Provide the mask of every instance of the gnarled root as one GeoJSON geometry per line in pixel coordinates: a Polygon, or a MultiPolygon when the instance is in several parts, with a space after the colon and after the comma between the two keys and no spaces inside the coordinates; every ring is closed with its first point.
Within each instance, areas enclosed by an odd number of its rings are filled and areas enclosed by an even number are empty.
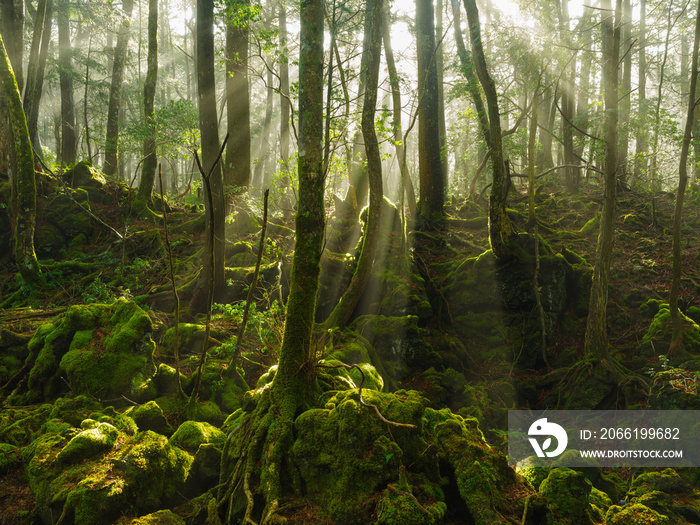
{"type": "Polygon", "coordinates": [[[236,504],[245,500],[245,511],[242,522],[247,525],[258,525],[255,519],[256,514],[261,516],[259,525],[283,523],[285,519],[277,515],[281,493],[282,462],[285,454],[292,445],[293,411],[281,409],[272,402],[270,389],[262,392],[258,405],[240,426],[229,434],[223,451],[219,495],[219,510],[227,512],[225,523],[235,523],[236,504]],[[255,495],[257,491],[265,503],[262,513],[255,511],[255,495]],[[258,479],[258,489],[253,488],[258,479]]]}

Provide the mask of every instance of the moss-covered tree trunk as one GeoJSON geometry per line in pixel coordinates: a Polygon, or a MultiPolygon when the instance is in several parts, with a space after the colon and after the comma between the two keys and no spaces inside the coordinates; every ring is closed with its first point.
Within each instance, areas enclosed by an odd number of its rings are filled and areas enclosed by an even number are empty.
{"type": "Polygon", "coordinates": [[[635,134],[636,144],[634,170],[634,179],[639,178],[646,170],[646,158],[648,151],[648,130],[646,125],[646,117],[648,113],[646,94],[646,76],[647,72],[646,47],[646,0],[640,0],[640,15],[637,41],[641,44],[638,47],[638,84],[637,84],[639,112],[642,125],[636,127],[636,132],[635,134]]]}
{"type": "Polygon", "coordinates": [[[75,163],[77,159],[77,144],[75,108],[73,92],[72,59],[72,52],[70,38],[70,6],[68,0],[61,0],[58,7],[57,18],[59,49],[59,76],[61,96],[61,153],[60,160],[63,165],[67,165],[75,163]]]}
{"type": "MultiPolygon", "coordinates": [[[[606,120],[605,125],[605,160],[604,171],[605,193],[598,240],[585,337],[585,350],[587,355],[604,362],[609,359],[607,328],[607,314],[609,271],[614,237],[618,156],[617,146],[618,134],[618,72],[620,29],[614,25],[614,20],[619,20],[619,10],[620,0],[614,16],[604,16],[602,24],[604,96],[606,120]]],[[[610,0],[603,0],[600,7],[607,13],[612,12],[610,0]]]]}
{"type": "Polygon", "coordinates": [[[29,133],[34,148],[38,151],[38,138],[37,134],[39,107],[42,94],[46,59],[48,51],[48,46],[51,36],[51,24],[53,8],[53,0],[40,0],[38,4],[27,72],[26,88],[24,94],[23,105],[26,116],[29,133]]]}
{"type": "Polygon", "coordinates": [[[296,220],[296,234],[291,274],[290,293],[286,308],[285,324],[278,368],[270,389],[262,393],[260,401],[242,429],[230,435],[222,458],[220,500],[230,513],[236,491],[242,491],[247,501],[244,522],[249,524],[255,502],[253,490],[260,493],[266,503],[260,524],[273,523],[283,492],[281,481],[284,458],[292,444],[294,419],[307,403],[312,377],[311,337],[313,328],[320,262],[324,231],[324,181],[322,165],[323,99],[323,56],[324,4],[322,0],[302,0],[300,4],[301,34],[299,64],[299,121],[298,204],[296,220]],[[259,489],[250,488],[250,482],[258,468],[260,477],[259,489]]]}
{"type": "Polygon", "coordinates": [[[700,44],[700,3],[697,9],[694,44],[693,49],[687,113],[679,165],[679,182],[674,214],[673,231],[673,274],[671,286],[669,304],[673,330],[671,345],[669,351],[669,357],[675,357],[684,353],[683,336],[683,321],[678,308],[678,300],[680,288],[681,270],[681,226],[684,196],[688,180],[687,167],[695,115],[698,68],[698,56],[700,44]]]}
{"type": "Polygon", "coordinates": [[[154,184],[157,163],[156,146],[156,136],[155,113],[154,105],[158,71],[158,44],[157,37],[158,15],[158,0],[149,0],[147,69],[146,80],[144,86],[144,122],[146,133],[143,144],[143,155],[142,174],[137,197],[144,207],[152,205],[152,192],[154,184]]]}
{"type": "Polygon", "coordinates": [[[121,105],[122,88],[127,47],[130,34],[130,27],[133,8],[133,0],[124,0],[122,5],[123,13],[122,23],[115,48],[112,64],[112,74],[106,128],[104,174],[115,176],[119,171],[118,152],[119,130],[119,120],[121,105]]]}
{"type": "MultiPolygon", "coordinates": [[[[290,102],[288,56],[288,51],[286,50],[287,40],[287,21],[286,8],[283,1],[279,1],[279,45],[282,53],[279,63],[280,103],[280,158],[283,169],[287,169],[290,152],[290,119],[291,109],[290,102]]],[[[286,174],[281,181],[282,191],[286,192],[289,182],[286,174]]]]}
{"type": "Polygon", "coordinates": [[[381,159],[378,141],[375,129],[375,119],[379,70],[382,46],[382,21],[383,15],[382,0],[367,0],[366,7],[363,51],[361,62],[365,68],[365,76],[366,86],[362,114],[361,125],[367,160],[366,170],[369,183],[369,202],[368,217],[359,258],[355,272],[348,287],[324,324],[324,328],[343,327],[350,318],[361,297],[371,273],[380,233],[383,190],[381,159]]]}
{"type": "Polygon", "coordinates": [[[239,193],[247,191],[251,176],[251,160],[250,113],[250,102],[248,72],[248,38],[249,34],[247,0],[239,0],[230,7],[227,17],[226,36],[226,82],[227,114],[229,139],[227,145],[224,168],[224,183],[228,191],[239,193]]]}
{"type": "Polygon", "coordinates": [[[421,216],[428,222],[439,220],[444,214],[444,185],[440,139],[438,97],[438,79],[436,57],[434,10],[432,0],[416,0],[416,24],[418,84],[419,107],[418,111],[419,169],[419,182],[420,190],[419,207],[421,216]]]}
{"type": "Polygon", "coordinates": [[[493,169],[493,180],[489,204],[489,235],[491,247],[496,257],[502,260],[507,260],[511,258],[511,250],[509,246],[516,234],[509,218],[506,213],[506,203],[509,184],[505,167],[502,145],[502,139],[499,108],[495,84],[488,71],[482,44],[479,14],[475,0],[464,0],[464,4],[467,14],[474,63],[475,69],[486,98],[489,123],[489,131],[491,154],[493,169]]]}
{"type": "Polygon", "coordinates": [[[34,249],[33,241],[36,218],[36,189],[33,153],[19,91],[3,40],[0,35],[0,80],[2,84],[2,91],[0,95],[6,102],[10,119],[12,143],[11,153],[16,167],[16,172],[12,174],[15,184],[16,191],[13,196],[17,203],[12,207],[17,211],[14,218],[15,232],[14,252],[16,263],[22,275],[26,281],[34,281],[39,273],[39,267],[34,249]]]}

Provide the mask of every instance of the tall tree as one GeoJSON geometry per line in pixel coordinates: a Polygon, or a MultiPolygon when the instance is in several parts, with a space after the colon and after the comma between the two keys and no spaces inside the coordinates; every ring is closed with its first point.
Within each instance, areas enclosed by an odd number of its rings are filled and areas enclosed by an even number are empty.
{"type": "Polygon", "coordinates": [[[70,38],[70,3],[66,0],[60,0],[58,7],[57,18],[59,49],[59,74],[61,94],[61,153],[60,157],[62,165],[68,165],[76,162],[77,152],[76,118],[73,91],[72,58],[72,52],[70,38]]]}
{"type": "Polygon", "coordinates": [[[227,115],[229,139],[227,143],[224,168],[224,182],[227,192],[233,190],[237,193],[247,191],[250,182],[251,172],[250,105],[249,83],[248,74],[249,0],[237,0],[228,7],[226,30],[226,81],[227,115]]]}
{"type": "Polygon", "coordinates": [[[384,48],[392,95],[392,106],[393,120],[392,125],[396,155],[399,166],[403,188],[405,191],[409,211],[414,221],[417,215],[417,206],[414,188],[410,175],[406,159],[406,149],[404,144],[404,140],[401,121],[402,117],[402,107],[400,86],[399,83],[400,79],[397,70],[391,41],[390,22],[390,11],[388,3],[384,3],[383,23],[382,34],[384,48]]]}
{"type": "MultiPolygon", "coordinates": [[[[220,500],[232,502],[229,496],[234,490],[250,493],[249,483],[253,470],[260,465],[260,486],[265,505],[260,523],[277,523],[274,517],[279,508],[283,492],[282,479],[285,455],[293,441],[294,419],[307,404],[311,386],[313,369],[311,343],[325,222],[324,205],[324,180],[322,164],[323,102],[323,60],[324,2],[320,0],[300,0],[301,41],[299,63],[299,120],[298,205],[296,219],[296,235],[293,255],[289,298],[287,302],[283,337],[278,367],[270,389],[264,392],[255,409],[239,431],[250,432],[254,439],[242,439],[232,431],[227,444],[238,442],[241,448],[227,446],[222,457],[220,500]],[[233,468],[240,459],[244,468],[233,468]]],[[[255,501],[251,495],[246,509],[244,522],[250,522],[255,501]]]]}
{"type": "Polygon", "coordinates": [[[428,222],[440,219],[444,214],[444,183],[440,142],[438,85],[437,64],[435,58],[435,35],[434,12],[432,0],[416,0],[416,24],[419,113],[418,119],[419,159],[419,178],[420,192],[419,207],[421,216],[428,222]]]}
{"type": "MultiPolygon", "coordinates": [[[[279,45],[281,50],[279,64],[280,90],[280,158],[284,171],[289,168],[288,163],[290,152],[290,118],[291,112],[290,97],[289,70],[288,64],[289,60],[289,52],[287,49],[287,21],[286,8],[284,4],[284,0],[280,0],[279,5],[279,45]]],[[[283,189],[285,192],[289,183],[285,174],[281,182],[283,189]]]]}
{"type": "Polygon", "coordinates": [[[39,151],[38,137],[37,132],[38,124],[39,106],[42,94],[46,59],[48,52],[48,47],[51,36],[51,23],[53,7],[53,0],[40,0],[37,7],[34,29],[27,72],[27,77],[23,103],[24,110],[26,115],[30,138],[35,150],[39,151]]]}
{"type": "Polygon", "coordinates": [[[21,274],[25,280],[30,282],[36,279],[40,271],[34,248],[33,241],[36,217],[36,189],[33,153],[19,91],[2,36],[0,36],[0,80],[1,84],[0,97],[6,101],[9,115],[11,137],[13,146],[10,151],[15,169],[13,176],[13,199],[17,204],[13,203],[15,243],[14,248],[15,261],[21,274]]]}
{"type": "Polygon", "coordinates": [[[156,146],[155,103],[155,96],[158,72],[158,42],[157,38],[158,16],[158,0],[149,0],[147,73],[144,88],[144,121],[146,133],[143,143],[143,155],[142,174],[137,197],[145,206],[152,206],[152,192],[154,184],[157,164],[156,146]]]}
{"type": "Polygon", "coordinates": [[[344,327],[351,316],[360,299],[370,275],[376,252],[380,232],[383,195],[382,171],[380,150],[375,128],[375,123],[379,70],[382,46],[382,22],[384,15],[381,0],[368,0],[366,4],[363,50],[361,62],[366,70],[364,75],[366,86],[362,112],[361,125],[366,154],[367,164],[366,169],[369,187],[369,202],[368,217],[356,270],[347,289],[325,323],[325,328],[344,327]]]}
{"type": "MultiPolygon", "coordinates": [[[[190,306],[195,311],[203,311],[206,304],[210,274],[210,251],[214,254],[214,288],[217,298],[222,297],[226,287],[224,272],[225,240],[225,208],[221,164],[217,161],[220,148],[216,100],[214,61],[215,56],[214,43],[214,0],[197,0],[196,39],[196,52],[197,86],[203,170],[206,174],[214,167],[210,177],[211,196],[213,215],[213,225],[207,219],[205,238],[210,239],[209,230],[213,229],[214,246],[212,251],[208,240],[203,253],[203,263],[190,306]]],[[[205,206],[209,217],[209,199],[205,198],[205,206]]]]}
{"type": "Polygon", "coordinates": [[[506,204],[509,182],[503,154],[499,104],[495,84],[488,71],[482,44],[481,31],[478,11],[475,0],[463,0],[468,20],[473,58],[477,75],[486,97],[488,114],[490,146],[493,169],[493,180],[489,202],[489,235],[491,247],[496,257],[502,260],[507,260],[511,258],[511,250],[509,246],[512,240],[517,235],[506,212],[506,204]]]}
{"type": "Polygon", "coordinates": [[[622,63],[623,67],[621,87],[622,91],[619,102],[619,124],[620,128],[619,149],[619,168],[620,172],[618,177],[621,182],[626,184],[628,180],[628,159],[630,128],[631,98],[632,54],[632,48],[634,44],[632,37],[632,9],[630,0],[623,0],[621,14],[622,18],[621,37],[621,43],[622,63]]]}
{"type": "Polygon", "coordinates": [[[646,48],[647,44],[646,39],[646,0],[640,0],[640,15],[638,35],[638,50],[638,101],[640,118],[643,124],[636,127],[636,145],[634,171],[634,178],[636,179],[640,177],[642,173],[646,171],[646,158],[648,146],[648,132],[645,123],[648,111],[646,95],[646,81],[647,71],[646,48]]]}
{"type": "Polygon", "coordinates": [[[104,174],[115,175],[120,172],[119,167],[119,132],[122,88],[127,48],[130,35],[130,26],[134,0],[124,0],[122,7],[122,21],[115,48],[112,61],[112,74],[107,119],[106,128],[104,174]]]}
{"type": "Polygon", "coordinates": [[[21,94],[24,85],[23,68],[24,40],[24,23],[25,17],[23,0],[2,0],[2,23],[1,32],[5,40],[6,52],[15,74],[15,78],[21,94]]]}
{"type": "Polygon", "coordinates": [[[601,7],[603,11],[601,24],[602,36],[605,118],[605,155],[604,174],[605,194],[596,254],[585,335],[585,353],[602,361],[609,361],[607,329],[607,312],[609,273],[615,227],[614,222],[615,217],[618,162],[618,75],[620,28],[616,21],[620,21],[621,4],[622,0],[617,0],[617,8],[613,11],[610,0],[601,0],[601,7]]]}
{"type": "Polygon", "coordinates": [[[679,181],[674,214],[673,231],[673,274],[670,293],[669,306],[671,316],[673,333],[669,354],[673,358],[685,355],[683,339],[683,320],[680,314],[678,303],[681,275],[681,227],[684,198],[688,180],[687,165],[696,109],[698,104],[696,100],[698,69],[698,58],[700,43],[700,2],[697,9],[689,91],[685,126],[679,165],[679,181]]]}

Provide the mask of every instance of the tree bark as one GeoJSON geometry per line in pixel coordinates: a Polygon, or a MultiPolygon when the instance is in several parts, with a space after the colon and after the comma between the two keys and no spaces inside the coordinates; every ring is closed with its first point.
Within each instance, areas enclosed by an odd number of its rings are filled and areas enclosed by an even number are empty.
{"type": "Polygon", "coordinates": [[[2,85],[2,91],[0,95],[6,102],[9,115],[12,143],[10,151],[15,167],[13,186],[17,189],[13,194],[13,199],[17,203],[12,205],[12,209],[16,211],[14,218],[15,241],[14,250],[15,261],[22,276],[27,282],[35,281],[40,271],[34,248],[33,241],[36,218],[36,189],[33,153],[19,91],[2,36],[0,36],[0,81],[2,85]]]}
{"type": "Polygon", "coordinates": [[[137,198],[147,207],[152,207],[152,192],[154,184],[157,164],[156,139],[155,110],[154,105],[158,71],[158,42],[157,37],[158,15],[158,0],[149,0],[147,73],[144,88],[144,124],[147,131],[143,144],[143,156],[142,173],[137,198]]]}
{"type": "Polygon", "coordinates": [[[13,69],[15,77],[20,93],[22,92],[24,86],[23,69],[24,33],[24,0],[2,0],[2,25],[1,32],[5,40],[6,52],[13,69]]]}
{"type": "Polygon", "coordinates": [[[674,214],[673,229],[673,273],[670,293],[669,306],[672,323],[672,339],[669,351],[669,356],[674,358],[685,354],[683,339],[683,320],[680,314],[678,303],[681,275],[681,227],[684,197],[688,180],[687,165],[697,103],[696,98],[698,70],[698,58],[700,43],[700,3],[697,10],[693,49],[687,112],[679,166],[679,181],[674,214]]]}
{"type": "MultiPolygon", "coordinates": [[[[214,0],[197,0],[196,34],[197,38],[197,61],[196,59],[199,121],[202,149],[202,162],[205,173],[209,173],[217,160],[220,147],[216,101],[214,65],[214,0]]],[[[213,215],[213,224],[207,219],[205,229],[205,238],[210,239],[209,232],[213,227],[214,249],[214,287],[216,300],[222,298],[226,288],[224,269],[225,245],[225,211],[221,165],[217,163],[210,177],[211,196],[213,215]]],[[[191,310],[203,311],[206,305],[208,285],[210,277],[210,248],[207,242],[203,255],[203,266],[190,305],[191,310]]],[[[205,197],[205,206],[209,217],[209,199],[205,197]]]]}
{"type": "Polygon", "coordinates": [[[114,52],[112,63],[112,76],[108,109],[106,128],[104,174],[113,176],[119,174],[119,120],[120,116],[122,88],[127,47],[130,34],[131,19],[133,8],[133,0],[123,0],[123,19],[114,52]]]}
{"type": "Polygon", "coordinates": [[[248,21],[245,14],[245,9],[248,4],[248,0],[240,0],[240,4],[229,7],[226,29],[226,74],[227,122],[229,137],[226,151],[224,169],[224,181],[227,195],[230,191],[235,194],[246,193],[250,184],[251,170],[250,107],[250,102],[248,72],[248,38],[249,34],[248,21]]]}
{"type": "Polygon", "coordinates": [[[361,62],[366,69],[364,77],[366,82],[365,94],[363,104],[361,125],[367,160],[367,171],[369,186],[369,207],[361,251],[355,272],[347,289],[325,323],[323,328],[345,327],[359,301],[371,273],[380,233],[383,192],[382,171],[380,150],[375,128],[375,119],[379,71],[382,46],[382,28],[384,16],[381,0],[367,0],[366,5],[363,52],[361,62]]]}
{"type": "Polygon", "coordinates": [[[639,50],[638,63],[638,100],[641,125],[637,127],[636,137],[636,146],[634,170],[634,178],[637,179],[646,171],[646,159],[648,147],[648,133],[646,123],[648,110],[646,96],[646,71],[647,67],[646,54],[646,0],[640,0],[639,42],[638,43],[639,50]]]}
{"type": "Polygon", "coordinates": [[[58,7],[57,19],[59,46],[59,74],[61,94],[61,165],[69,165],[76,162],[77,154],[76,121],[73,88],[70,30],[69,1],[61,0],[58,7]]]}
{"type": "Polygon", "coordinates": [[[621,52],[624,53],[623,64],[623,75],[621,87],[622,91],[619,103],[620,107],[619,122],[620,128],[619,151],[619,173],[618,177],[621,183],[627,184],[628,180],[628,159],[630,128],[629,129],[631,104],[632,47],[632,10],[630,0],[623,0],[622,9],[621,52]]]}
{"type": "Polygon", "coordinates": [[[440,143],[438,85],[437,65],[435,57],[435,38],[433,0],[416,0],[416,31],[418,63],[418,86],[419,106],[418,110],[419,168],[419,183],[420,189],[419,208],[421,216],[429,223],[444,217],[444,184],[440,143]]]}
{"type": "Polygon", "coordinates": [[[51,35],[51,25],[53,6],[52,0],[41,0],[38,4],[27,73],[27,77],[23,103],[24,110],[26,115],[30,138],[35,150],[39,151],[38,136],[38,122],[39,106],[42,94],[46,59],[51,35]]]}
{"type": "MultiPolygon", "coordinates": [[[[283,1],[280,1],[279,10],[279,44],[281,49],[281,53],[279,65],[280,85],[280,158],[284,170],[288,169],[288,163],[290,151],[290,127],[289,123],[291,110],[290,104],[288,56],[287,43],[287,24],[286,9],[283,1]]],[[[285,174],[281,182],[282,186],[282,191],[286,192],[289,182],[285,174]]]]}
{"type": "Polygon", "coordinates": [[[617,0],[617,6],[614,16],[610,0],[602,0],[603,18],[601,24],[602,32],[603,54],[604,98],[606,116],[604,181],[605,185],[605,195],[601,219],[600,231],[598,239],[585,336],[585,351],[587,355],[595,357],[598,361],[605,361],[609,359],[607,329],[607,315],[609,270],[614,236],[618,158],[618,73],[620,29],[614,22],[620,20],[621,0],[617,0]]]}
{"type": "Polygon", "coordinates": [[[388,4],[384,4],[383,11],[383,41],[387,66],[392,94],[393,132],[396,155],[399,166],[402,181],[408,203],[408,209],[414,221],[417,216],[417,205],[414,188],[406,161],[406,153],[401,121],[402,115],[402,110],[401,93],[399,83],[399,78],[397,70],[391,41],[390,26],[390,12],[388,4]]]}
{"type": "Polygon", "coordinates": [[[502,260],[509,260],[513,256],[509,245],[516,235],[510,220],[506,213],[506,204],[509,181],[507,176],[503,154],[500,115],[495,84],[488,71],[482,45],[479,15],[475,0],[464,0],[464,4],[467,14],[471,40],[472,51],[476,72],[485,94],[487,102],[491,153],[493,169],[493,181],[489,203],[489,232],[490,244],[495,256],[502,260]]]}

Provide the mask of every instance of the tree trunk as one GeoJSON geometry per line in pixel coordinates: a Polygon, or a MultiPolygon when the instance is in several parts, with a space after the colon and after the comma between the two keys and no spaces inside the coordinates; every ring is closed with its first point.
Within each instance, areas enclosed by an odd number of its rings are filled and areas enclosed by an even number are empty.
{"type": "Polygon", "coordinates": [[[620,107],[619,121],[620,129],[619,152],[619,159],[618,163],[620,172],[618,176],[621,183],[628,184],[628,156],[630,131],[631,89],[632,57],[632,50],[633,42],[631,37],[632,33],[631,29],[632,23],[632,10],[630,0],[623,0],[622,9],[621,52],[624,53],[623,64],[622,92],[619,103],[620,107]]]}
{"type": "Polygon", "coordinates": [[[130,34],[130,27],[133,8],[133,0],[123,0],[123,20],[114,51],[112,66],[112,76],[108,109],[106,128],[104,174],[113,176],[119,174],[119,156],[118,152],[119,132],[119,122],[120,116],[122,87],[127,47],[130,34]]]}
{"type": "Polygon", "coordinates": [[[69,4],[67,0],[61,0],[58,7],[57,19],[59,46],[59,72],[61,95],[61,165],[69,165],[75,163],[77,155],[76,122],[73,92],[72,64],[71,55],[69,4]]]}
{"type": "Polygon", "coordinates": [[[14,250],[15,260],[19,270],[25,281],[30,282],[35,281],[40,271],[34,248],[33,241],[36,218],[36,189],[33,153],[18,86],[4,44],[2,36],[0,36],[0,80],[2,87],[0,95],[5,101],[8,109],[12,142],[11,154],[15,168],[13,186],[17,189],[13,194],[13,199],[17,203],[12,205],[12,209],[16,211],[14,218],[15,241],[14,250]]]}
{"type": "MultiPolygon", "coordinates": [[[[196,63],[200,134],[201,136],[203,170],[208,174],[214,165],[210,180],[214,225],[207,219],[205,229],[205,238],[210,239],[209,232],[213,227],[214,237],[214,288],[217,300],[222,297],[226,288],[224,272],[225,240],[225,208],[221,164],[216,162],[220,148],[216,101],[214,62],[214,0],[197,0],[196,34],[197,38],[197,58],[196,63]]],[[[203,311],[207,302],[207,293],[210,276],[210,248],[207,242],[203,254],[203,266],[190,305],[191,310],[203,311]]],[[[209,199],[205,198],[205,206],[209,218],[209,199]]]]}
{"type": "MultiPolygon", "coordinates": [[[[280,86],[280,158],[284,171],[289,168],[288,163],[290,151],[290,127],[289,123],[291,110],[289,96],[290,98],[289,73],[288,63],[287,36],[286,9],[283,1],[280,1],[279,10],[279,43],[282,53],[279,64],[280,86]]],[[[282,191],[286,192],[289,182],[286,175],[281,179],[282,191]]]]}
{"type": "Polygon", "coordinates": [[[396,155],[400,170],[402,185],[406,193],[406,197],[408,201],[408,209],[414,221],[417,216],[417,204],[413,185],[406,160],[406,152],[402,130],[401,117],[402,119],[402,110],[401,93],[399,83],[399,78],[396,67],[394,55],[391,43],[390,24],[390,9],[388,4],[384,4],[383,23],[383,41],[387,66],[392,94],[392,103],[393,121],[392,125],[396,155]]]}
{"type": "Polygon", "coordinates": [[[585,337],[585,353],[601,361],[609,360],[607,329],[607,313],[609,272],[615,226],[614,221],[615,217],[618,158],[617,144],[618,138],[618,73],[620,30],[614,20],[620,20],[621,0],[617,1],[615,16],[606,13],[612,13],[611,0],[601,0],[601,7],[604,11],[602,24],[604,98],[606,119],[604,180],[605,184],[605,193],[593,275],[585,337]]]}
{"type": "Polygon", "coordinates": [[[366,7],[363,51],[361,62],[366,69],[364,77],[366,86],[363,104],[361,125],[367,160],[367,171],[369,186],[369,207],[361,251],[355,272],[347,289],[325,323],[323,328],[345,327],[359,301],[371,273],[379,237],[381,224],[381,211],[383,196],[383,187],[380,149],[375,129],[375,119],[379,71],[382,45],[382,28],[384,16],[381,0],[367,0],[366,7]]]}
{"type": "Polygon", "coordinates": [[[43,90],[43,83],[48,46],[51,36],[51,23],[53,7],[53,0],[40,0],[38,4],[27,73],[26,86],[24,96],[23,105],[26,116],[29,133],[34,149],[40,153],[38,141],[38,122],[39,106],[43,90]]]}
{"type": "Polygon", "coordinates": [[[696,99],[698,68],[698,56],[700,44],[700,3],[697,10],[694,42],[693,49],[687,112],[679,166],[679,182],[674,214],[673,231],[673,274],[670,293],[669,306],[673,329],[671,345],[669,351],[669,357],[678,357],[685,354],[683,339],[683,320],[679,312],[678,301],[680,288],[681,272],[681,226],[684,196],[688,180],[687,169],[687,164],[696,108],[696,99]]]}
{"type": "Polygon", "coordinates": [[[435,20],[436,24],[435,30],[436,46],[436,52],[435,56],[437,75],[438,103],[438,123],[441,157],[442,161],[441,166],[442,167],[443,189],[444,194],[449,188],[449,165],[448,150],[446,146],[446,128],[443,79],[444,75],[444,63],[442,39],[443,35],[443,0],[436,0],[435,12],[436,16],[435,20]]]}
{"type": "Polygon", "coordinates": [[[646,160],[648,145],[648,134],[646,122],[648,111],[646,96],[646,77],[647,73],[646,52],[646,0],[640,0],[640,15],[638,45],[639,50],[638,65],[638,90],[639,116],[641,125],[637,126],[636,139],[636,146],[634,172],[634,178],[637,179],[646,171],[646,160]]]}
{"type": "Polygon", "coordinates": [[[489,232],[490,244],[495,256],[502,260],[508,260],[512,257],[511,250],[508,246],[516,235],[509,218],[506,213],[506,203],[509,184],[504,162],[500,121],[500,114],[495,84],[488,72],[482,44],[479,14],[475,0],[463,0],[467,14],[472,48],[476,72],[485,94],[487,102],[491,153],[493,169],[493,181],[489,203],[489,232]]]}
{"type": "Polygon", "coordinates": [[[149,0],[147,73],[144,88],[144,122],[147,132],[143,144],[143,156],[142,173],[137,198],[146,207],[152,207],[152,192],[154,184],[157,164],[155,112],[154,105],[158,71],[158,42],[157,38],[158,16],[158,0],[149,0]]]}
{"type": "Polygon", "coordinates": [[[250,109],[250,103],[248,73],[248,38],[249,32],[246,8],[249,2],[241,2],[238,7],[230,7],[226,28],[226,83],[227,115],[229,139],[227,145],[224,168],[224,183],[227,195],[230,192],[237,194],[246,192],[250,184],[251,170],[250,109]]]}
{"type": "Polygon", "coordinates": [[[419,178],[420,192],[419,207],[421,216],[429,223],[444,217],[444,184],[440,143],[437,64],[435,58],[435,42],[434,13],[432,0],[416,0],[416,31],[418,63],[418,78],[419,114],[418,118],[419,130],[419,178]]]}
{"type": "Polygon", "coordinates": [[[24,31],[24,4],[23,0],[2,0],[2,23],[1,32],[4,38],[6,48],[6,52],[13,69],[15,77],[20,93],[22,92],[24,84],[23,71],[24,31]]]}

